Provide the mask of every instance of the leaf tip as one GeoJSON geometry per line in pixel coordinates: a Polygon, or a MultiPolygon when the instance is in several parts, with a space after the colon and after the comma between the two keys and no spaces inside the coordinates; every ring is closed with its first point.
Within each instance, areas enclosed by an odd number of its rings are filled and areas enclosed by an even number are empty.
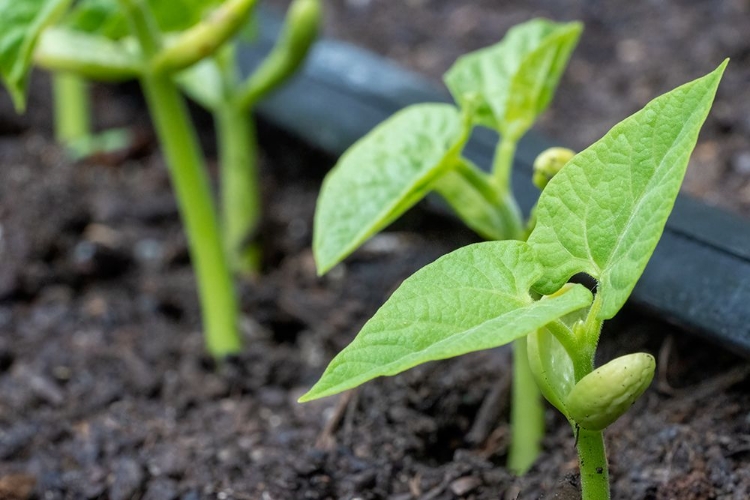
{"type": "Polygon", "coordinates": [[[719,75],[723,74],[730,60],[727,56],[724,60],[714,72],[721,74],[719,75]]]}
{"type": "Polygon", "coordinates": [[[337,262],[330,259],[324,257],[319,250],[313,247],[313,258],[315,265],[317,277],[321,277],[327,273],[331,269],[335,266],[337,262]]]}
{"type": "Polygon", "coordinates": [[[304,403],[317,399],[312,391],[313,390],[310,390],[297,399],[297,403],[304,403]]]}
{"type": "Polygon", "coordinates": [[[11,87],[10,93],[14,108],[17,114],[21,115],[25,113],[27,104],[25,94],[22,90],[12,89],[11,87]]]}

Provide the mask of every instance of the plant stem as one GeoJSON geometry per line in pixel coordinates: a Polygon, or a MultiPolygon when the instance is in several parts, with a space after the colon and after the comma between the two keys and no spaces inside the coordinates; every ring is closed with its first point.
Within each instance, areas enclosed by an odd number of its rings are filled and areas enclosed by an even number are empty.
{"type": "MultiPolygon", "coordinates": [[[[513,341],[513,382],[511,398],[511,442],[508,460],[509,469],[518,474],[524,474],[533,464],[540,451],[541,441],[545,433],[543,399],[530,368],[526,346],[526,337],[513,341]]],[[[503,136],[496,148],[490,182],[501,198],[501,205],[507,213],[509,211],[515,214],[514,233],[509,238],[525,241],[527,235],[521,217],[519,208],[510,188],[510,178],[517,141],[503,136]]]]}
{"type": "Polygon", "coordinates": [[[517,145],[517,141],[502,136],[496,148],[493,160],[492,173],[492,177],[491,182],[496,190],[503,195],[511,194],[510,183],[511,171],[517,145]]]}
{"type": "Polygon", "coordinates": [[[90,115],[90,110],[87,85],[84,79],[72,73],[66,72],[54,72],[52,76],[52,82],[54,106],[54,114],[55,136],[57,142],[65,146],[69,146],[91,134],[90,115]]]}
{"type": "Polygon", "coordinates": [[[604,442],[602,431],[590,431],[579,428],[577,448],[578,448],[582,493],[582,500],[610,500],[608,467],[604,442]]]}
{"type": "MultiPolygon", "coordinates": [[[[171,175],[182,220],[186,230],[191,258],[195,271],[201,305],[205,339],[210,353],[216,357],[238,352],[241,346],[237,325],[238,308],[228,263],[222,243],[218,221],[203,156],[184,101],[170,74],[147,71],[142,74],[140,79],[157,134],[171,175]]],[[[161,36],[151,13],[142,0],[119,0],[144,55],[149,59],[159,50],[161,36]]]]}
{"type": "Polygon", "coordinates": [[[508,468],[513,472],[519,475],[524,474],[533,464],[539,454],[544,433],[544,407],[541,401],[541,396],[529,364],[527,350],[527,340],[525,336],[513,342],[513,376],[511,402],[511,438],[508,462],[508,468]]]}
{"type": "Polygon", "coordinates": [[[258,177],[256,136],[250,112],[236,105],[233,101],[227,100],[215,111],[220,168],[222,228],[225,246],[230,263],[235,271],[244,274],[255,275],[260,271],[261,249],[255,238],[261,215],[261,206],[258,177]]]}
{"type": "MultiPolygon", "coordinates": [[[[582,493],[582,500],[610,500],[608,466],[602,431],[589,431],[576,427],[580,470],[582,493]]],[[[572,358],[576,383],[594,370],[594,357],[603,322],[598,316],[602,303],[600,294],[596,294],[580,332],[573,332],[580,337],[576,339],[581,347],[572,358]]]]}
{"type": "Polygon", "coordinates": [[[163,149],[170,172],[182,218],[186,229],[191,257],[196,273],[207,346],[212,355],[219,357],[240,351],[240,342],[236,323],[237,313],[237,304],[226,255],[223,247],[209,182],[202,154],[199,150],[197,136],[191,124],[183,98],[169,75],[155,75],[147,71],[141,81],[158,136],[163,149]]]}

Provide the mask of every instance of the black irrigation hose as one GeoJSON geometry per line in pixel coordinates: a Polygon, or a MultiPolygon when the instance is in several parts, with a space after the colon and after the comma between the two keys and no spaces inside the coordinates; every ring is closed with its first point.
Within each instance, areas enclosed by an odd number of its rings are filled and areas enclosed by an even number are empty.
{"type": "MultiPolygon", "coordinates": [[[[704,204],[680,194],[661,241],[630,300],[638,306],[648,309],[663,319],[700,334],[750,356],[750,221],[704,204]]],[[[350,45],[332,40],[322,40],[316,46],[303,72],[289,84],[263,102],[258,110],[264,119],[294,134],[315,147],[337,156],[356,140],[394,112],[410,104],[428,101],[449,101],[448,95],[437,86],[381,57],[350,45]]],[[[539,195],[530,182],[531,165],[537,154],[552,144],[531,132],[519,145],[513,187],[522,208],[527,212],[539,195]]],[[[281,24],[275,16],[262,11],[260,24],[262,28],[259,43],[241,48],[238,55],[240,67],[247,73],[257,64],[262,54],[269,50],[281,24]]],[[[479,131],[466,147],[466,154],[480,165],[490,166],[495,140],[490,131],[479,131]]]]}

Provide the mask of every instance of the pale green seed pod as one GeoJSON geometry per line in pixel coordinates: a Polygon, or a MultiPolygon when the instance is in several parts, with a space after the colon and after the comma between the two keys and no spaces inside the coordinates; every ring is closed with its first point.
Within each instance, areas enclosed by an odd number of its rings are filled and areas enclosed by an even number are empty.
{"type": "Polygon", "coordinates": [[[560,147],[553,147],[544,151],[535,159],[533,167],[533,176],[532,181],[540,190],[544,189],[549,181],[558,173],[567,162],[575,156],[575,152],[569,149],[560,147]]]}
{"type": "Polygon", "coordinates": [[[582,428],[591,431],[600,431],[607,427],[624,414],[648,387],[653,379],[655,368],[655,360],[650,354],[636,353],[617,358],[602,366],[584,377],[576,384],[568,395],[565,404],[569,418],[582,428]]]}

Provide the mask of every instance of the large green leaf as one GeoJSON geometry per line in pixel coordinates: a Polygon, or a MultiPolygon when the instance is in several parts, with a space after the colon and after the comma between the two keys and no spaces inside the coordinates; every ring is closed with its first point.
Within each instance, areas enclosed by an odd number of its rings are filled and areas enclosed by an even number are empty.
{"type": "Polygon", "coordinates": [[[445,104],[421,104],[411,106],[397,113],[378,126],[348,150],[324,180],[316,208],[313,248],[319,274],[324,273],[352,252],[368,238],[385,227],[426,195],[432,181],[446,171],[450,159],[458,153],[459,145],[465,138],[459,111],[453,106],[445,104]]]}
{"type": "Polygon", "coordinates": [[[613,317],[626,301],[656,247],[679,190],[690,155],[694,147],[701,127],[710,109],[718,85],[726,65],[726,60],[719,68],[704,77],[682,86],[652,101],[640,111],[615,126],[600,140],[573,158],[550,182],[543,191],[536,210],[537,224],[529,239],[545,268],[544,277],[536,286],[543,293],[550,293],[559,288],[575,273],[586,272],[598,280],[598,290],[603,302],[598,316],[601,320],[613,317]]]}
{"type": "Polygon", "coordinates": [[[44,28],[58,19],[69,5],[72,0],[0,0],[0,17],[3,21],[0,31],[0,75],[9,91],[17,111],[21,112],[25,109],[26,89],[33,50],[39,36],[44,28]]]}
{"type": "Polygon", "coordinates": [[[527,334],[561,316],[589,305],[592,299],[591,293],[583,286],[576,285],[566,292],[546,300],[536,301],[529,295],[530,286],[542,275],[542,269],[528,244],[517,241],[479,243],[462,248],[439,259],[408,278],[365,326],[352,343],[333,359],[318,383],[299,400],[306,401],[338,393],[380,376],[394,375],[422,363],[503,345],[527,334]]]}
{"type": "Polygon", "coordinates": [[[80,0],[66,17],[62,23],[65,27],[76,31],[99,34],[112,39],[118,39],[126,36],[129,32],[127,20],[120,9],[120,6],[117,0],[80,0]]]}
{"type": "Polygon", "coordinates": [[[493,46],[462,56],[445,75],[445,82],[456,100],[463,108],[468,105],[477,106],[475,117],[476,123],[495,129],[505,136],[518,139],[547,107],[582,30],[582,23],[574,22],[562,24],[543,19],[535,19],[511,28],[502,41],[493,46]]]}
{"type": "MultiPolygon", "coordinates": [[[[64,21],[65,26],[80,31],[99,34],[114,39],[119,39],[129,34],[129,28],[128,23],[117,0],[80,0],[64,21]]],[[[160,29],[165,32],[181,31],[194,25],[200,21],[208,10],[219,4],[222,0],[147,0],[148,5],[160,29]]]]}

